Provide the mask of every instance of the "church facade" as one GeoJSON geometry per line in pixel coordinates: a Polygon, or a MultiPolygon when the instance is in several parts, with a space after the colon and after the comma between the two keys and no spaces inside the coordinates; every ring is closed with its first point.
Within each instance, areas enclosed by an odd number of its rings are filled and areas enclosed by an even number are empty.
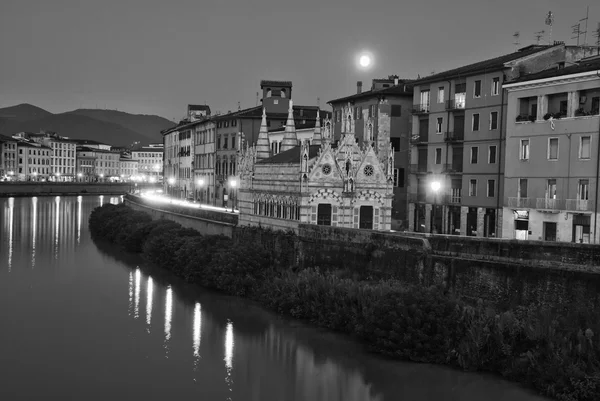
{"type": "MultiPolygon", "coordinates": [[[[350,117],[339,141],[333,141],[332,121],[328,118],[322,120],[317,116],[312,142],[299,143],[295,128],[291,100],[284,136],[279,154],[271,155],[266,118],[264,111],[256,147],[244,147],[239,153],[238,170],[240,182],[238,203],[240,212],[239,224],[269,227],[276,229],[296,229],[300,223],[388,231],[391,224],[391,206],[393,194],[393,177],[394,155],[389,138],[389,132],[378,132],[376,137],[359,145],[354,133],[354,122],[350,117]]],[[[353,112],[349,103],[348,114],[353,112]]]]}

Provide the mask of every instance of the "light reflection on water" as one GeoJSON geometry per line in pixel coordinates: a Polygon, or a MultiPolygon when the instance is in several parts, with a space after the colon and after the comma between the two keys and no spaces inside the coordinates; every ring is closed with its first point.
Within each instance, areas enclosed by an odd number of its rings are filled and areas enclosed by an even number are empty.
{"type": "Polygon", "coordinates": [[[32,236],[31,234],[32,240],[32,252],[31,267],[33,268],[35,267],[36,251],[37,225],[37,204],[38,200],[37,197],[32,197],[32,236]]]}
{"type": "Polygon", "coordinates": [[[80,197],[0,199],[0,261],[8,261],[8,269],[0,268],[0,314],[3,318],[0,333],[0,371],[3,381],[0,391],[0,399],[11,399],[10,393],[21,394],[23,399],[75,399],[98,400],[114,399],[115,394],[136,394],[135,399],[182,399],[274,401],[388,401],[392,400],[539,401],[543,399],[497,378],[465,373],[439,367],[390,361],[365,353],[358,345],[338,336],[281,319],[245,301],[212,293],[185,283],[162,270],[146,265],[139,258],[119,252],[114,246],[92,242],[87,227],[89,212],[105,200],[99,196],[80,197]],[[33,248],[35,252],[35,269],[29,268],[33,248]]]}

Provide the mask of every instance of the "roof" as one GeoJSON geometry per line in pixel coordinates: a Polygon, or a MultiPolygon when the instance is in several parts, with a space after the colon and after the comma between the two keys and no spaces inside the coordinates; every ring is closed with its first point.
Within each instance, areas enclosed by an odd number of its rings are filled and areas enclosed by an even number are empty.
{"type": "Polygon", "coordinates": [[[269,86],[288,87],[292,87],[292,82],[290,81],[283,81],[265,80],[261,80],[261,89],[265,86],[269,86]]]}
{"type": "Polygon", "coordinates": [[[562,46],[565,44],[560,43],[553,45],[533,45],[522,48],[515,52],[464,66],[422,78],[415,81],[415,85],[430,82],[462,77],[475,74],[485,70],[486,71],[498,70],[504,68],[506,63],[544,51],[555,46],[562,46]]]}
{"type": "Polygon", "coordinates": [[[207,105],[188,105],[188,110],[201,111],[210,111],[210,107],[207,105]]]}
{"type": "MultiPolygon", "coordinates": [[[[309,129],[314,129],[316,121],[312,119],[303,124],[302,125],[301,121],[295,120],[295,128],[296,130],[309,129]]],[[[269,128],[268,131],[269,133],[282,132],[284,132],[286,127],[287,126],[283,125],[279,127],[269,128]]]]}
{"type": "MultiPolygon", "coordinates": [[[[275,155],[266,159],[261,160],[256,163],[258,164],[283,164],[296,163],[300,164],[300,158],[301,146],[297,146],[293,148],[275,155]]],[[[309,145],[309,159],[316,157],[321,146],[319,145],[309,145]]]]}
{"type": "Polygon", "coordinates": [[[94,148],[92,148],[84,146],[77,146],[76,151],[78,152],[82,151],[91,152],[104,153],[119,154],[121,153],[109,150],[94,148]]]}
{"type": "Polygon", "coordinates": [[[141,147],[143,148],[135,149],[131,150],[131,152],[149,152],[164,153],[164,148],[150,147],[141,147]]]}
{"type": "Polygon", "coordinates": [[[100,142],[94,140],[82,139],[70,139],[71,142],[73,142],[77,143],[81,145],[91,144],[92,145],[103,145],[110,146],[110,145],[100,142]]]}
{"type": "MultiPolygon", "coordinates": [[[[257,106],[217,116],[213,116],[213,120],[221,120],[233,118],[250,118],[261,119],[263,106],[257,106]]],[[[319,108],[316,106],[311,106],[293,105],[294,119],[298,118],[303,119],[316,118],[316,113],[319,108]],[[308,111],[310,113],[300,116],[300,109],[303,113],[308,111]]],[[[267,112],[267,118],[287,119],[288,113],[287,112],[279,113],[267,112]]],[[[330,111],[320,109],[321,116],[331,115],[330,111]]]]}
{"type": "Polygon", "coordinates": [[[562,68],[553,68],[535,73],[524,75],[505,83],[508,84],[535,80],[569,75],[587,72],[596,70],[600,70],[600,57],[596,56],[583,59],[577,64],[562,68]]]}
{"type": "Polygon", "coordinates": [[[327,103],[330,104],[349,101],[356,100],[362,98],[391,95],[402,96],[408,96],[412,97],[413,93],[413,88],[412,81],[407,80],[403,82],[400,80],[398,85],[387,88],[376,90],[363,91],[363,92],[340,98],[328,101],[327,103]]]}
{"type": "Polygon", "coordinates": [[[16,142],[17,140],[17,139],[7,136],[0,134],[0,142],[16,142]]]}

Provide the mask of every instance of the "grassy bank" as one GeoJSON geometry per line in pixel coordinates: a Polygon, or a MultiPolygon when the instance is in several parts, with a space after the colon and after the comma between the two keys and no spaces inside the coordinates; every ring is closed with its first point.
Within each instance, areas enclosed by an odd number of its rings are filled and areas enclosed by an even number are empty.
{"type": "Polygon", "coordinates": [[[421,288],[390,280],[376,282],[355,280],[315,268],[296,271],[290,267],[290,262],[258,241],[234,244],[231,239],[221,236],[203,236],[196,231],[167,220],[152,220],[148,214],[135,211],[123,205],[108,204],[93,210],[89,222],[92,237],[109,241],[129,251],[140,253],[152,263],[172,271],[190,281],[231,294],[251,298],[280,313],[307,320],[316,325],[353,335],[375,351],[394,357],[415,361],[449,365],[467,370],[490,371],[534,387],[541,393],[560,400],[585,401],[600,400],[600,321],[583,308],[572,305],[559,310],[543,309],[535,306],[508,311],[495,311],[480,305],[474,308],[444,294],[442,288],[421,288]]]}

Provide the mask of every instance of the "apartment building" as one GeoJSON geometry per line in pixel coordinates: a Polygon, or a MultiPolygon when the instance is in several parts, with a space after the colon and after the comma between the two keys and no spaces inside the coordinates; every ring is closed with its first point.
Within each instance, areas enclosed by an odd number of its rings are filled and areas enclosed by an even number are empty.
{"type": "Polygon", "coordinates": [[[413,115],[409,185],[409,231],[415,231],[487,237],[498,237],[502,232],[503,211],[504,157],[507,100],[503,86],[506,81],[576,61],[582,57],[582,49],[556,42],[549,46],[535,45],[522,48],[515,52],[419,79],[414,82],[413,115]]]}
{"type": "Polygon", "coordinates": [[[401,80],[396,76],[391,75],[386,79],[373,79],[370,90],[362,91],[362,81],[357,82],[357,90],[355,94],[327,102],[333,107],[333,117],[334,139],[338,141],[343,133],[353,133],[361,146],[365,144],[372,144],[379,153],[384,154],[383,148],[390,142],[394,152],[393,190],[394,196],[392,200],[392,228],[398,230],[407,226],[407,218],[408,212],[406,179],[410,162],[409,151],[412,118],[411,111],[413,96],[411,81],[407,80],[401,80]]]}
{"type": "Polygon", "coordinates": [[[520,77],[505,84],[508,104],[507,112],[506,163],[505,167],[502,236],[506,238],[600,244],[598,199],[600,130],[600,56],[584,59],[574,64],[520,77]]]}
{"type": "Polygon", "coordinates": [[[20,181],[48,181],[52,176],[52,149],[44,145],[25,138],[20,138],[17,142],[17,166],[15,174],[16,179],[20,181]]]}
{"type": "Polygon", "coordinates": [[[137,161],[137,173],[144,179],[149,179],[151,176],[156,178],[162,174],[163,166],[163,157],[164,150],[162,146],[147,146],[131,150],[131,158],[137,161]]]}
{"type": "Polygon", "coordinates": [[[51,176],[48,178],[53,181],[74,181],[76,174],[76,150],[77,142],[61,136],[55,132],[50,132],[42,131],[38,133],[22,132],[18,133],[13,137],[27,139],[42,144],[52,149],[51,170],[51,176]]]}
{"type": "Polygon", "coordinates": [[[4,135],[0,135],[0,179],[4,180],[13,178],[17,167],[17,141],[13,138],[4,135]]]}
{"type": "Polygon", "coordinates": [[[77,180],[84,182],[94,182],[98,180],[98,174],[96,174],[96,162],[97,156],[96,152],[99,148],[93,148],[85,146],[77,146],[76,151],[76,168],[77,180]]]}
{"type": "Polygon", "coordinates": [[[194,186],[194,199],[205,204],[215,204],[215,148],[216,126],[215,122],[207,118],[196,124],[193,131],[194,157],[193,172],[194,178],[193,182],[194,186]]]}

